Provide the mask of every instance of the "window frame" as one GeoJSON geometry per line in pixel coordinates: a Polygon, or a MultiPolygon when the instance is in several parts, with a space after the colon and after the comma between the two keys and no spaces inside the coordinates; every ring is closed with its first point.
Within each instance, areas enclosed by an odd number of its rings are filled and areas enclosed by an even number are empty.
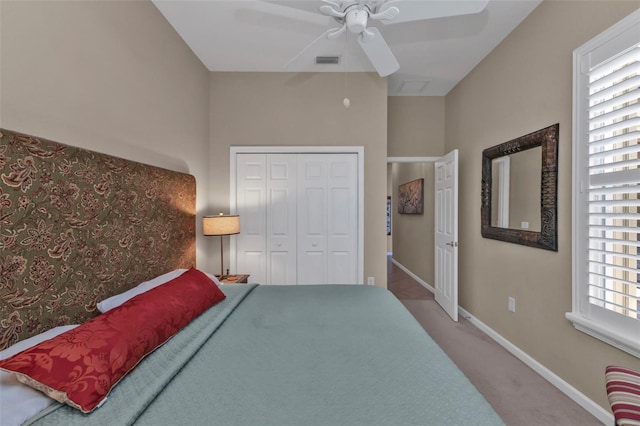
{"type": "Polygon", "coordinates": [[[590,63],[598,64],[622,52],[638,42],[637,35],[640,31],[640,8],[628,16],[575,50],[573,54],[573,105],[572,180],[572,311],[565,314],[567,319],[579,330],[622,350],[640,358],[640,320],[620,315],[589,303],[588,275],[589,263],[588,208],[586,204],[589,198],[589,177],[587,168],[589,159],[588,136],[589,131],[588,120],[589,94],[588,90],[589,68],[590,63]]]}

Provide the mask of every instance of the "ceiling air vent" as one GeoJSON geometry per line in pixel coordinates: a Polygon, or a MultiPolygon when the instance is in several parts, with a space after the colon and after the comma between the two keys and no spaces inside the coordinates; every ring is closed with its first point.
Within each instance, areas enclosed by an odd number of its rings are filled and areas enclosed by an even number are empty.
{"type": "Polygon", "coordinates": [[[430,80],[404,80],[399,87],[399,92],[406,94],[420,94],[427,86],[430,82],[430,80]]]}
{"type": "Polygon", "coordinates": [[[339,56],[317,56],[316,59],[315,63],[318,64],[339,64],[339,56]]]}

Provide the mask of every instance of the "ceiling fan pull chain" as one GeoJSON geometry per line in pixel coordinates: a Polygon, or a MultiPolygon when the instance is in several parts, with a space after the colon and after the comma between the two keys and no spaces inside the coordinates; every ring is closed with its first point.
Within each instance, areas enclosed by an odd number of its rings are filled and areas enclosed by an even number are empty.
{"type": "MultiPolygon", "coordinates": [[[[344,107],[348,109],[350,106],[351,102],[349,98],[347,96],[347,74],[348,70],[347,65],[347,60],[348,38],[348,33],[349,32],[345,31],[345,37],[344,60],[344,96],[343,103],[344,107]]],[[[346,28],[346,23],[345,26],[346,28]]]]}

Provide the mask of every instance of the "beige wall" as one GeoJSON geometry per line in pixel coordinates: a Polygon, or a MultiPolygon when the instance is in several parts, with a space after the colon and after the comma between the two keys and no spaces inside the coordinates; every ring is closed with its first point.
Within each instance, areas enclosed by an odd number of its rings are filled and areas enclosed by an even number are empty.
{"type": "Polygon", "coordinates": [[[211,169],[210,200],[214,211],[229,212],[229,147],[247,145],[270,146],[311,146],[331,145],[364,146],[365,177],[364,194],[364,277],[374,276],[377,286],[386,287],[386,218],[387,90],[386,80],[371,73],[349,74],[348,95],[351,100],[351,108],[345,109],[342,103],[344,95],[344,75],[337,73],[215,73],[210,74],[210,129],[211,141],[210,164],[211,169]]]}
{"type": "Polygon", "coordinates": [[[604,367],[609,364],[620,364],[640,369],[640,360],[576,330],[563,314],[571,310],[571,175],[572,51],[640,6],[638,1],[620,1],[579,2],[546,0],[459,84],[446,97],[446,150],[460,148],[459,260],[460,305],[601,406],[608,407],[603,379],[604,367]],[[483,149],[548,126],[560,122],[558,203],[559,251],[553,252],[482,238],[480,231],[480,204],[481,154],[483,149]],[[507,296],[515,296],[517,311],[511,314],[507,309],[507,296]]]}
{"type": "MultiPolygon", "coordinates": [[[[392,189],[392,247],[393,259],[406,267],[428,284],[433,285],[433,247],[434,243],[433,206],[433,181],[434,175],[432,163],[394,163],[392,167],[389,185],[392,189]],[[424,178],[425,189],[424,196],[424,215],[401,215],[397,213],[398,185],[420,178],[424,178]]],[[[444,148],[445,136],[445,97],[388,97],[388,144],[387,151],[389,157],[436,157],[446,153],[444,148]]]]}
{"type": "Polygon", "coordinates": [[[439,156],[444,154],[445,122],[445,97],[402,97],[394,96],[388,98],[388,137],[387,156],[392,157],[417,156],[439,156]]]}
{"type": "MultiPolygon", "coordinates": [[[[208,72],[151,2],[144,1],[126,2],[26,1],[18,2],[1,0],[0,43],[1,54],[0,75],[0,126],[68,144],[195,175],[198,187],[197,210],[201,211],[206,199],[208,175],[208,72]]],[[[198,237],[198,265],[203,259],[203,238],[198,237]]]]}

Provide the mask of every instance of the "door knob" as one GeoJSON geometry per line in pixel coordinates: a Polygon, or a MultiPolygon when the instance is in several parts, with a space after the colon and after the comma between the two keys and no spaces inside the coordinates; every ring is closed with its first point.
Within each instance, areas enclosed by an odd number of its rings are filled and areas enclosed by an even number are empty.
{"type": "Polygon", "coordinates": [[[458,245],[458,243],[453,241],[452,242],[444,243],[447,245],[453,247],[457,247],[458,245]]]}

